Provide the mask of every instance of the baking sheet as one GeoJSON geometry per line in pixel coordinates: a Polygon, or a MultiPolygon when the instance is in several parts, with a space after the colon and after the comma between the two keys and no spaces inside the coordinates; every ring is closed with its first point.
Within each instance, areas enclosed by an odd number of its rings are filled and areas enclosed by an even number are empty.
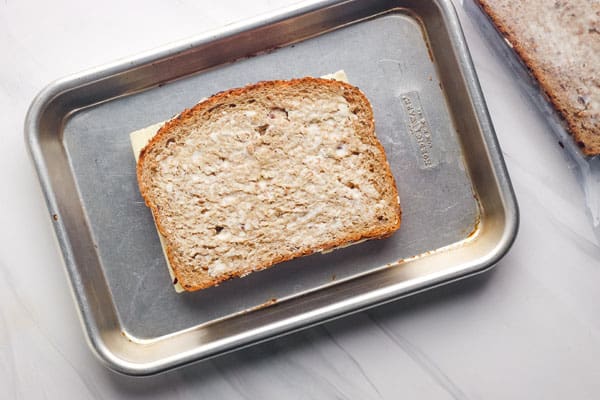
{"type": "Polygon", "coordinates": [[[484,270],[498,260],[507,250],[516,233],[517,216],[516,204],[452,6],[444,0],[417,2],[312,2],[161,49],[126,62],[57,82],[44,91],[32,105],[26,126],[29,146],[43,186],[87,334],[93,348],[111,368],[130,374],[150,374],[226,351],[484,270]],[[151,215],[139,195],[128,133],[168,118],[219,90],[262,80],[322,75],[344,68],[351,82],[362,89],[373,104],[377,134],[385,148],[400,194],[403,216],[401,229],[389,239],[368,242],[333,252],[301,258],[198,292],[178,294],[173,291],[151,215]]]}

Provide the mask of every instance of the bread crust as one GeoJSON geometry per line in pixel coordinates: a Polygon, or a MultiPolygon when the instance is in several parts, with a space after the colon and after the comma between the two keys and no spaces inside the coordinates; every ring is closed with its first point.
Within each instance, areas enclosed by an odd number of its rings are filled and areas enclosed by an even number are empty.
{"type": "MultiPolygon", "coordinates": [[[[569,70],[562,70],[556,58],[550,62],[544,60],[545,55],[538,54],[536,42],[531,40],[525,33],[527,29],[522,18],[527,18],[525,8],[529,11],[535,9],[535,0],[528,2],[518,1],[514,3],[503,1],[477,0],[482,9],[487,15],[501,34],[510,42],[511,46],[538,83],[543,92],[566,125],[568,131],[585,156],[594,156],[600,154],[600,115],[595,115],[589,111],[585,104],[586,100],[578,94],[583,88],[570,80],[573,76],[569,70]],[[509,4],[513,6],[509,12],[505,9],[509,4]]],[[[583,29],[579,34],[570,36],[570,43],[560,43],[567,47],[584,40],[590,40],[590,51],[593,55],[592,43],[600,33],[597,28],[583,29]]],[[[543,3],[543,11],[557,16],[564,4],[558,1],[543,3]]],[[[544,26],[551,32],[536,38],[540,41],[553,41],[553,27],[544,26]]],[[[598,76],[586,76],[596,87],[600,87],[600,80],[598,76]]],[[[596,20],[600,21],[600,8],[588,10],[591,15],[596,15],[596,20]]],[[[594,68],[594,59],[590,60],[575,60],[583,64],[590,63],[590,67],[594,68]]],[[[581,67],[580,73],[585,74],[585,67],[581,67]]],[[[600,99],[593,98],[589,101],[598,102],[600,99]]],[[[536,24],[532,19],[528,24],[536,24]]],[[[593,70],[586,73],[593,75],[593,70]]]]}
{"type": "Polygon", "coordinates": [[[241,277],[253,272],[263,270],[281,262],[350,244],[362,240],[384,238],[390,236],[400,227],[401,219],[401,210],[399,201],[394,202],[395,219],[391,225],[386,227],[379,227],[366,231],[360,231],[352,232],[338,239],[276,257],[268,262],[224,273],[217,276],[211,276],[203,270],[197,270],[193,285],[189,283],[190,279],[183,273],[182,267],[173,253],[173,249],[159,209],[149,194],[149,189],[144,178],[144,172],[148,162],[147,158],[149,153],[158,146],[162,146],[171,134],[171,130],[185,124],[199,114],[250,91],[261,89],[281,89],[289,86],[300,85],[317,85],[343,89],[344,96],[349,103],[359,101],[367,105],[367,117],[362,119],[368,126],[364,131],[360,131],[361,139],[377,147],[380,165],[384,170],[384,184],[390,188],[395,199],[399,199],[397,188],[383,147],[375,135],[375,126],[371,107],[366,97],[358,88],[343,82],[318,78],[306,77],[287,81],[281,80],[259,82],[243,87],[220,92],[188,109],[164,124],[140,153],[136,171],[141,193],[147,206],[151,209],[159,231],[166,239],[166,253],[177,280],[186,291],[194,291],[217,285],[222,282],[237,277],[241,277]]]}

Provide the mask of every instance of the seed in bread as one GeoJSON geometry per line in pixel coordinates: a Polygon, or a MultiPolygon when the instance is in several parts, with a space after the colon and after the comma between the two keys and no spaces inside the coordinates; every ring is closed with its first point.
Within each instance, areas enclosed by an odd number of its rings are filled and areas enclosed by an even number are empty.
{"type": "Polygon", "coordinates": [[[543,0],[478,0],[482,7],[498,29],[506,38],[523,61],[528,67],[556,109],[564,119],[572,136],[585,155],[600,155],[600,0],[590,0],[549,1],[543,0]]]}
{"type": "Polygon", "coordinates": [[[196,290],[212,286],[227,279],[270,267],[279,262],[367,239],[387,237],[400,226],[400,210],[397,191],[383,148],[375,136],[372,109],[364,94],[350,84],[317,78],[303,78],[289,81],[268,81],[220,93],[204,101],[165,124],[140,154],[137,171],[141,193],[154,215],[159,231],[165,238],[168,258],[179,283],[187,290],[196,290]]]}

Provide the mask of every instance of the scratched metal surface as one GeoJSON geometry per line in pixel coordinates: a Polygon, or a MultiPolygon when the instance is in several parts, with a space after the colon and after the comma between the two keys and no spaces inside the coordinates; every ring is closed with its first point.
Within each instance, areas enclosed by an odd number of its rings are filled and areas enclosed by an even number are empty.
{"type": "Polygon", "coordinates": [[[464,168],[459,143],[451,122],[435,67],[429,56],[420,25],[412,18],[403,14],[392,14],[356,24],[265,55],[248,59],[131,96],[115,100],[77,113],[67,123],[64,130],[64,143],[70,156],[81,196],[121,320],[128,331],[137,336],[152,337],[163,335],[258,305],[269,299],[286,297],[343,278],[464,239],[473,230],[478,211],[469,180],[464,168]],[[222,284],[218,287],[191,294],[177,295],[171,287],[165,263],[151,217],[140,196],[135,175],[135,164],[127,133],[167,118],[200,99],[224,88],[235,87],[260,80],[322,75],[340,69],[346,71],[351,82],[363,90],[373,104],[378,135],[384,146],[400,192],[403,219],[401,231],[387,240],[369,242],[329,254],[312,256],[285,263],[274,268],[222,284]],[[433,145],[421,154],[418,140],[408,131],[422,105],[433,145]]]}

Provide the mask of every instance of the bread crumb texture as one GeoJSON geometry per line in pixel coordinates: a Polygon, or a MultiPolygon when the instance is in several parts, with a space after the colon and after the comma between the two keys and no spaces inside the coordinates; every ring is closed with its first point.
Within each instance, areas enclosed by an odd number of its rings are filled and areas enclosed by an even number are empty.
{"type": "Polygon", "coordinates": [[[600,155],[600,0],[560,0],[556,1],[538,0],[479,0],[483,8],[529,68],[555,107],[565,120],[572,135],[584,154],[589,155],[600,155]]]}
{"type": "Polygon", "coordinates": [[[160,232],[166,237],[168,257],[179,283],[187,290],[195,290],[211,286],[235,276],[242,276],[282,261],[364,239],[388,236],[400,226],[400,210],[397,191],[383,148],[375,136],[372,110],[367,99],[357,88],[342,82],[312,78],[304,78],[290,81],[269,81],[217,94],[165,124],[142,152],[138,166],[138,178],[142,194],[152,210],[160,232]]]}

